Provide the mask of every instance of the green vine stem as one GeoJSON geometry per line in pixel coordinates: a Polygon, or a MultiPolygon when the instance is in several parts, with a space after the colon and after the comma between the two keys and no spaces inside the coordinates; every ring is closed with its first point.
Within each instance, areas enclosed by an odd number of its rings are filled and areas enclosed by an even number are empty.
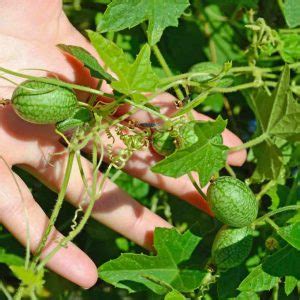
{"type": "Polygon", "coordinates": [[[8,299],[6,300],[11,300],[13,299],[9,292],[1,280],[0,282],[0,289],[6,297],[8,299]]]}
{"type": "MultiPolygon", "coordinates": [[[[93,134],[92,158],[93,170],[93,175],[91,192],[90,201],[86,210],[81,220],[77,226],[69,233],[67,237],[64,237],[56,247],[43,259],[37,267],[37,271],[41,270],[51,259],[59,250],[69,242],[73,240],[82,230],[89,218],[91,214],[96,200],[99,196],[97,192],[98,173],[103,157],[102,152],[98,163],[98,155],[97,140],[99,137],[99,133],[96,131],[94,131],[93,134]]],[[[106,171],[101,180],[100,186],[100,190],[102,191],[103,185],[110,172],[112,165],[110,165],[106,171]]]]}
{"type": "MultiPolygon", "coordinates": [[[[164,71],[167,76],[173,76],[173,75],[166,61],[157,45],[155,45],[151,47],[157,59],[162,67],[164,71]]],[[[179,100],[183,100],[184,98],[184,96],[182,92],[178,86],[175,86],[174,89],[177,96],[179,100]]]]}
{"type": "Polygon", "coordinates": [[[300,205],[289,205],[291,206],[286,206],[275,210],[267,213],[261,217],[257,219],[253,222],[253,225],[257,224],[272,216],[277,214],[280,213],[290,210],[300,210],[300,205]]]}
{"type": "MultiPolygon", "coordinates": [[[[52,258],[61,248],[63,244],[64,245],[73,240],[82,230],[91,215],[95,202],[99,196],[95,193],[94,193],[91,198],[88,206],[80,222],[74,230],[70,232],[70,233],[67,237],[63,238],[59,245],[52,250],[40,263],[37,267],[37,271],[40,271],[52,258]]],[[[107,170],[102,179],[101,184],[101,188],[103,188],[104,181],[105,181],[108,176],[109,173],[112,166],[113,165],[110,165],[107,170]]]]}
{"type": "Polygon", "coordinates": [[[129,104],[135,107],[148,112],[149,113],[156,116],[165,121],[169,121],[169,118],[166,116],[150,108],[143,105],[144,104],[139,104],[132,101],[128,99],[125,99],[124,102],[129,104]]]}
{"type": "Polygon", "coordinates": [[[13,299],[16,300],[21,300],[23,296],[25,289],[25,287],[21,285],[20,286],[17,291],[16,294],[15,294],[13,299]]]}
{"type": "Polygon", "coordinates": [[[72,89],[78,90],[89,93],[99,95],[105,95],[105,93],[101,91],[87,87],[75,84],[68,83],[52,78],[46,78],[33,76],[17,72],[1,67],[0,66],[0,71],[14,76],[37,81],[56,85],[72,89]]]}
{"type": "MultiPolygon", "coordinates": [[[[242,73],[260,73],[263,77],[265,73],[279,72],[283,70],[284,66],[280,66],[265,68],[254,66],[243,66],[239,67],[233,67],[229,70],[227,74],[242,73]]],[[[170,82],[178,80],[188,78],[192,79],[191,78],[207,74],[208,73],[202,72],[187,72],[189,73],[185,73],[173,76],[170,75],[169,77],[161,79],[161,82],[170,82]]],[[[294,64],[289,64],[289,68],[291,69],[295,69],[300,67],[300,63],[292,63],[294,64]]]]}
{"type": "Polygon", "coordinates": [[[197,191],[205,201],[207,201],[207,197],[205,193],[202,190],[199,185],[198,185],[193,177],[194,176],[190,173],[188,173],[188,176],[191,182],[197,191]]]}
{"type": "Polygon", "coordinates": [[[37,265],[36,264],[40,258],[42,251],[46,245],[49,236],[53,228],[64,200],[71,173],[72,168],[75,154],[75,150],[70,150],[67,163],[65,174],[61,189],[59,194],[48,224],[48,225],[43,236],[42,240],[37,249],[33,259],[31,267],[33,268],[37,265]]]}
{"type": "Polygon", "coordinates": [[[225,168],[226,170],[230,175],[231,176],[235,178],[237,178],[236,174],[230,165],[226,162],[225,164],[225,168]]]}
{"type": "Polygon", "coordinates": [[[239,151],[245,149],[250,148],[261,143],[266,140],[269,136],[267,133],[263,133],[263,134],[243,144],[233,147],[232,147],[228,150],[231,152],[239,151]]]}
{"type": "Polygon", "coordinates": [[[266,222],[270,224],[277,232],[280,228],[273,220],[268,217],[267,219],[266,217],[266,222]]]}
{"type": "Polygon", "coordinates": [[[264,194],[265,195],[274,185],[275,187],[276,182],[274,180],[270,180],[267,184],[265,184],[263,188],[261,190],[256,196],[256,200],[259,201],[260,201],[264,194]]]}

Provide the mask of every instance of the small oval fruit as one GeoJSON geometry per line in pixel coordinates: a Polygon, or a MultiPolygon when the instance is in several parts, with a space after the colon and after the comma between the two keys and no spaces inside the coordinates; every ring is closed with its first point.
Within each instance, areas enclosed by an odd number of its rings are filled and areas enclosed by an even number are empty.
{"type": "Polygon", "coordinates": [[[212,257],[214,262],[217,266],[219,270],[226,270],[237,266],[241,264],[248,256],[251,250],[253,240],[252,231],[249,227],[237,228],[232,228],[224,225],[217,234],[213,243],[212,250],[212,257]]]}
{"type": "Polygon", "coordinates": [[[170,134],[170,132],[162,132],[156,131],[152,136],[152,146],[155,151],[156,152],[161,155],[163,156],[167,156],[173,153],[176,149],[175,144],[174,145],[175,139],[170,134]]]}
{"type": "Polygon", "coordinates": [[[12,96],[12,105],[16,113],[24,120],[32,123],[41,124],[54,124],[64,120],[72,116],[78,106],[78,101],[74,92],[70,89],[52,84],[33,80],[29,80],[20,84],[15,90],[12,96]]]}
{"type": "Polygon", "coordinates": [[[258,212],[258,204],[254,195],[250,188],[243,182],[233,177],[228,176],[224,176],[216,179],[209,187],[207,193],[207,198],[209,206],[217,219],[225,224],[229,225],[233,227],[242,227],[246,226],[250,224],[256,219],[258,212]]]}

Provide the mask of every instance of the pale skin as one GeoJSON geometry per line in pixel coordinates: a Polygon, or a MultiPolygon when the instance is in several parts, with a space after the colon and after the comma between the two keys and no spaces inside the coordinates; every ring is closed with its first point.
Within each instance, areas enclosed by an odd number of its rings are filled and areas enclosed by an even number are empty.
{"type": "MultiPolygon", "coordinates": [[[[70,82],[95,87],[96,83],[78,61],[64,54],[55,47],[60,43],[82,46],[96,56],[96,52],[88,42],[70,23],[62,11],[62,4],[60,0],[0,0],[0,66],[18,71],[27,68],[35,68],[44,69],[59,75],[63,79],[70,82]]],[[[65,150],[54,131],[54,127],[49,125],[40,126],[27,123],[16,116],[10,105],[0,108],[0,154],[10,167],[16,165],[26,169],[53,190],[59,191],[66,163],[66,155],[57,156],[49,162],[49,155],[65,150]]],[[[103,195],[96,203],[93,214],[95,219],[144,247],[151,248],[154,227],[170,227],[170,224],[146,208],[142,206],[111,182],[107,181],[103,195]]],[[[22,244],[26,245],[26,227],[24,207],[26,207],[29,217],[30,239],[31,250],[34,252],[40,241],[48,221],[47,216],[33,197],[24,182],[17,176],[17,181],[22,193],[21,197],[11,172],[4,162],[0,159],[0,221],[22,244]]],[[[150,170],[150,166],[160,158],[147,150],[136,153],[130,160],[125,168],[128,173],[169,192],[203,210],[208,211],[207,205],[186,177],[176,179],[155,175],[150,170]]],[[[94,285],[98,278],[96,266],[90,258],[74,244],[69,244],[67,248],[62,248],[52,259],[46,267],[84,288],[88,288],[94,285]]],[[[67,192],[67,200],[75,206],[82,200],[83,186],[76,163],[73,168],[70,182],[67,192]]],[[[166,114],[171,114],[175,109],[173,96],[164,93],[155,100],[166,114]]],[[[0,98],[9,99],[15,86],[0,78],[0,98]]],[[[229,154],[228,163],[235,166],[242,165],[246,157],[245,150],[229,154]]],[[[223,134],[224,142],[229,147],[241,144],[241,140],[227,129],[223,134]]],[[[43,257],[57,245],[55,241],[59,234],[56,230],[43,253],[43,257]]],[[[139,112],[133,117],[146,123],[150,116],[143,112],[139,112]]],[[[83,163],[86,174],[91,174],[91,163],[83,158],[83,163]]],[[[26,71],[26,73],[38,76],[46,76],[44,71],[26,71]]],[[[205,119],[205,116],[195,113],[196,119],[205,119]]],[[[18,82],[23,81],[19,78],[8,77],[18,82]]],[[[116,146],[122,144],[118,141],[116,146]]],[[[83,99],[86,95],[80,95],[83,99]]],[[[103,89],[109,90],[107,86],[103,89]]]]}

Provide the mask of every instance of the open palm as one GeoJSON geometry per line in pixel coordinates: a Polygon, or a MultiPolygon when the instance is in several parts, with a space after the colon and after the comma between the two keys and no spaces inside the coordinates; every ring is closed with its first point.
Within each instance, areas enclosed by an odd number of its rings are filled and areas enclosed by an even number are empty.
{"type": "MultiPolygon", "coordinates": [[[[12,166],[17,165],[27,170],[52,189],[58,191],[65,173],[66,155],[55,156],[49,165],[49,155],[65,150],[54,131],[53,126],[29,124],[21,120],[9,105],[0,109],[0,153],[1,157],[0,164],[0,221],[21,243],[26,244],[26,225],[24,211],[24,205],[29,213],[30,243],[33,251],[37,248],[48,221],[47,217],[35,200],[22,180],[16,176],[23,197],[21,197],[10,170],[12,166]]],[[[67,81],[95,87],[96,81],[90,77],[89,72],[75,59],[60,52],[55,46],[60,43],[82,46],[96,56],[94,49],[76,29],[71,25],[62,11],[62,4],[60,0],[0,0],[0,66],[14,70],[31,69],[41,69],[49,71],[26,70],[27,73],[42,77],[52,73],[67,81]]],[[[93,214],[95,219],[124,235],[142,246],[150,248],[152,243],[152,234],[155,227],[172,226],[161,218],[142,206],[111,182],[107,181],[101,200],[96,202],[93,214]]],[[[126,166],[127,172],[142,179],[183,199],[203,210],[208,211],[207,205],[186,177],[178,179],[169,178],[150,172],[150,166],[160,158],[147,151],[135,153],[126,166]]],[[[48,267],[59,274],[85,288],[92,286],[97,279],[97,268],[88,256],[72,243],[66,248],[62,248],[49,263],[48,267]]],[[[67,200],[76,205],[80,202],[84,191],[78,167],[74,165],[67,193],[67,200]]],[[[172,96],[164,93],[154,101],[163,108],[166,114],[171,114],[175,109],[172,96]]],[[[10,98],[15,85],[0,78],[0,98],[10,98]]],[[[245,151],[229,155],[229,164],[240,165],[245,161],[245,151]]],[[[224,134],[224,143],[229,146],[239,145],[240,140],[228,130],[224,134]]],[[[43,255],[49,253],[56,245],[55,241],[60,234],[54,231],[43,255]]],[[[90,162],[82,158],[85,174],[91,174],[92,170],[90,162]]],[[[139,111],[133,118],[145,121],[151,116],[139,111]]],[[[196,118],[204,120],[205,116],[195,113],[196,118]]],[[[20,82],[20,78],[6,76],[16,82],[20,82]]]]}

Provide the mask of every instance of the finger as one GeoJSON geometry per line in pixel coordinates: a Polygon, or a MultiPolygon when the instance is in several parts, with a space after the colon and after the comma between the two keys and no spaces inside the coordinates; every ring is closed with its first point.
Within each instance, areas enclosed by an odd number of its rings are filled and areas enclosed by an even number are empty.
{"type": "MultiPolygon", "coordinates": [[[[45,229],[49,221],[47,217],[40,207],[33,198],[30,192],[22,180],[10,170],[6,166],[2,160],[0,162],[0,222],[25,246],[29,237],[31,250],[33,253],[37,248],[42,238],[45,229]],[[29,230],[29,236],[27,234],[27,227],[29,230]]],[[[95,284],[97,280],[97,268],[88,256],[76,246],[70,242],[67,247],[59,250],[48,263],[47,267],[69,280],[85,288],[89,288],[95,284]]],[[[57,245],[57,241],[61,239],[62,235],[57,231],[53,230],[49,238],[45,249],[42,253],[42,258],[52,251],[57,245]]]]}

